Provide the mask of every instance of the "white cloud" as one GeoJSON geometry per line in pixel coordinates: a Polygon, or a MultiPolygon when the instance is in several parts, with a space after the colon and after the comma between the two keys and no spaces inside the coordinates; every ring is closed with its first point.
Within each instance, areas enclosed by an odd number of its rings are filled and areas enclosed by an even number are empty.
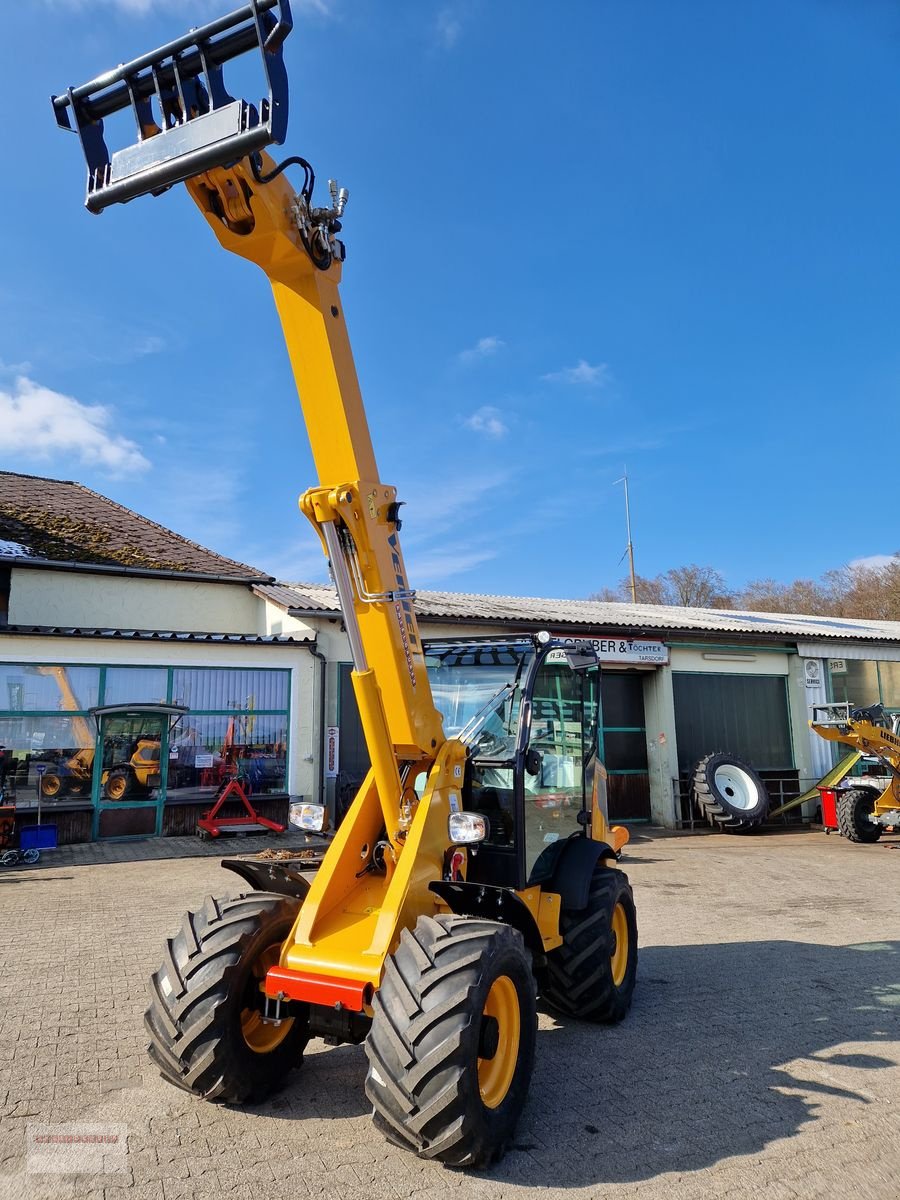
{"type": "Polygon", "coordinates": [[[466,428],[492,438],[502,438],[508,431],[508,427],[502,419],[500,410],[492,406],[482,406],[463,422],[466,428]]]}
{"type": "Polygon", "coordinates": [[[886,567],[900,563],[900,557],[896,554],[892,555],[882,554],[876,554],[851,560],[849,564],[851,569],[874,570],[880,570],[886,567]]]}
{"type": "Polygon", "coordinates": [[[479,339],[475,345],[460,352],[458,356],[458,361],[466,365],[470,365],[494,355],[506,345],[498,336],[491,335],[479,339]]]}
{"type": "Polygon", "coordinates": [[[430,551],[426,550],[418,551],[414,549],[406,556],[408,560],[408,573],[413,587],[428,589],[436,584],[468,571],[496,557],[496,550],[489,548],[475,549],[468,543],[453,544],[430,551]]]}
{"type": "Polygon", "coordinates": [[[545,374],[542,379],[548,382],[558,382],[591,387],[600,387],[608,383],[609,373],[609,368],[607,364],[603,363],[592,365],[582,358],[576,366],[545,374]]]}
{"type": "Polygon", "coordinates": [[[105,406],[84,404],[73,398],[43,386],[24,376],[18,376],[12,391],[0,389],[0,453],[4,453],[11,467],[25,460],[71,464],[74,460],[85,466],[97,467],[115,476],[133,475],[149,468],[150,464],[135,442],[115,432],[113,411],[105,406]]]}
{"type": "Polygon", "coordinates": [[[443,49],[450,50],[454,48],[458,42],[462,32],[462,23],[459,16],[453,9],[448,7],[441,10],[437,17],[435,29],[438,43],[443,49]]]}

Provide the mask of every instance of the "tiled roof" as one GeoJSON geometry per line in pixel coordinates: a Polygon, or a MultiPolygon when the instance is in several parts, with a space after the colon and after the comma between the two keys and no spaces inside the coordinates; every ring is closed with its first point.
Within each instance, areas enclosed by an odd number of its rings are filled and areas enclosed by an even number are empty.
{"type": "Polygon", "coordinates": [[[78,483],[0,471],[0,559],[79,564],[207,575],[225,580],[262,581],[270,578],[259,570],[217,554],[185,538],[78,483]]]}
{"type": "MultiPolygon", "coordinates": [[[[468,621],[474,624],[543,625],[547,627],[580,625],[594,629],[684,633],[692,631],[726,634],[732,633],[812,641],[822,639],[900,641],[900,622],[732,610],[718,610],[596,601],[483,595],[422,590],[416,593],[416,612],[422,620],[468,621]]],[[[299,613],[336,614],[339,610],[334,589],[320,584],[278,584],[253,589],[281,608],[299,613]]]]}

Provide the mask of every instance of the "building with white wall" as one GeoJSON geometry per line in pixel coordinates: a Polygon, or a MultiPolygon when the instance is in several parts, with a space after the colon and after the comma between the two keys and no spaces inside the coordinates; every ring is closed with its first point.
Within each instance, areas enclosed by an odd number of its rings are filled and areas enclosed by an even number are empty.
{"type": "MultiPolygon", "coordinates": [[[[285,820],[290,797],[324,798],[338,814],[365,772],[367,760],[349,679],[350,651],[332,588],[277,582],[263,572],[213,553],[77,484],[0,472],[0,775],[0,782],[16,800],[20,823],[34,819],[39,789],[45,817],[51,809],[61,841],[192,832],[223,781],[236,775],[250,788],[260,813],[285,820]]],[[[831,765],[831,751],[807,727],[809,704],[835,699],[900,709],[900,623],[422,591],[416,602],[424,638],[502,636],[547,630],[556,636],[591,639],[602,663],[603,757],[610,774],[611,816],[674,827],[690,818],[686,782],[699,756],[724,749],[754,764],[776,798],[801,794],[831,765]]]]}

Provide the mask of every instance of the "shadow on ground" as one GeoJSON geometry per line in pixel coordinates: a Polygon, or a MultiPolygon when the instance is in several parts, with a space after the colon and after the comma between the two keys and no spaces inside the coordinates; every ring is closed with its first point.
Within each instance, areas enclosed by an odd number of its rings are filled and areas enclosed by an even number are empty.
{"type": "Polygon", "coordinates": [[[894,1058],[878,1052],[879,1043],[897,1039],[900,1010],[900,942],[833,947],[785,941],[642,948],[634,1008],[623,1024],[610,1028],[567,1022],[539,1032],[536,1066],[528,1103],[510,1154],[488,1173],[493,1179],[553,1187],[645,1180],[665,1172],[697,1170],[733,1156],[758,1152],[774,1140],[790,1137],[815,1118],[818,1097],[841,1097],[858,1107],[858,1119],[867,1120],[874,1104],[858,1071],[877,1072],[896,1065],[894,1058]],[[835,1068],[855,1068],[852,1087],[835,1080],[835,1068]],[[837,1051],[845,1043],[863,1043],[861,1050],[837,1051]]]}

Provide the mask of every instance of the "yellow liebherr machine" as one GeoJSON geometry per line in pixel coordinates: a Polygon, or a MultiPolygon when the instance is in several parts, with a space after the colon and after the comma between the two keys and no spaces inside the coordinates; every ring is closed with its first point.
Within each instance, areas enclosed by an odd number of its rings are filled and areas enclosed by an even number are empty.
{"type": "Polygon", "coordinates": [[[545,634],[482,642],[458,640],[423,647],[399,542],[399,508],[395,488],[380,482],[337,289],[345,250],[338,236],[348,194],[330,182],[331,205],[315,207],[313,168],[300,157],[276,165],[264,149],[285,139],[288,86],[281,51],[292,22],[287,0],[259,0],[52,100],[58,121],[79,134],[88,164],[87,208],[93,211],[183,182],[224,248],[259,265],[272,282],[320,483],[301,496],[300,507],[322,540],[339,597],[353,658],[353,684],[372,767],[314,876],[289,865],[234,859],[230,865],[259,891],[206,901],[168,942],[146,1015],[150,1053],[167,1080],[211,1101],[258,1100],[281,1084],[312,1036],[367,1045],[367,1090],[377,1126],[396,1144],[448,1164],[482,1166],[503,1154],[529,1087],[536,1033],[536,992],[564,1014],[606,1023],[622,1019],[630,1005],[637,964],[637,931],[631,888],[615,862],[628,834],[606,822],[606,774],[597,756],[600,724],[597,657],[586,643],[556,641],[545,634]],[[260,51],[269,94],[257,107],[227,93],[222,66],[240,53],[260,51]],[[121,109],[132,109],[138,142],[110,155],[102,120],[121,109]],[[286,180],[288,165],[304,173],[298,192],[286,180]]]}

